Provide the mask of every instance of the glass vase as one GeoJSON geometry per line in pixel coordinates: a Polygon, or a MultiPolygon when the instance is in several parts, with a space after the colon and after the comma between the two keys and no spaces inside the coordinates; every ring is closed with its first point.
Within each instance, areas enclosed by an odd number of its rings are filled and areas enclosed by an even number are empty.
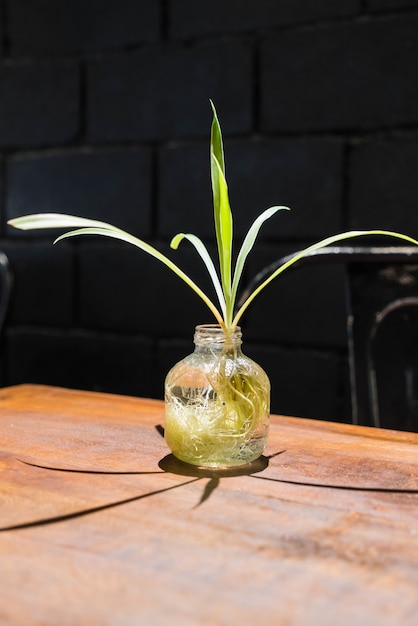
{"type": "Polygon", "coordinates": [[[197,325],[194,337],[195,351],[174,366],[168,373],[165,383],[165,436],[167,444],[174,456],[184,462],[202,467],[223,468],[245,465],[260,457],[266,445],[268,433],[270,406],[270,382],[264,370],[241,352],[241,331],[239,326],[228,334],[217,324],[197,325]]]}

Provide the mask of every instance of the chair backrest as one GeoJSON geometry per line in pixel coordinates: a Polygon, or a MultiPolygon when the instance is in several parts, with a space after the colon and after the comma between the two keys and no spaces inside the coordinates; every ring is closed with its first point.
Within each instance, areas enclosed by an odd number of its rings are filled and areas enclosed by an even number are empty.
{"type": "Polygon", "coordinates": [[[12,275],[8,258],[4,252],[0,251],[0,321],[0,334],[3,329],[10,301],[12,285],[12,275]]]}
{"type": "MultiPolygon", "coordinates": [[[[346,267],[348,360],[349,364],[352,419],[353,423],[418,432],[418,249],[414,247],[384,247],[332,246],[312,252],[290,267],[295,269],[314,264],[341,263],[346,267]]],[[[248,285],[240,299],[241,304],[250,292],[278,267],[294,256],[293,254],[276,261],[263,269],[248,285]]]]}

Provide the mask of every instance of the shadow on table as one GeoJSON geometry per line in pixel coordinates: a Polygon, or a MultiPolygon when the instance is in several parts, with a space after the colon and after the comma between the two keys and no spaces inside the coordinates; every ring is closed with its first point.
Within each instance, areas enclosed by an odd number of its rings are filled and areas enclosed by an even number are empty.
{"type": "MultiPolygon", "coordinates": [[[[95,470],[79,468],[68,468],[42,464],[21,459],[20,462],[33,467],[50,471],[97,475],[137,475],[172,474],[192,478],[178,484],[93,507],[86,508],[69,513],[6,526],[0,526],[0,532],[16,530],[46,525],[66,521],[117,507],[174,490],[201,480],[208,479],[198,503],[193,508],[198,507],[210,498],[214,491],[219,487],[221,480],[232,477],[247,476],[252,478],[285,484],[297,485],[307,487],[369,492],[418,494],[418,489],[395,489],[375,487],[367,487],[333,484],[328,484],[269,477],[260,475],[265,470],[269,467],[270,460],[286,452],[286,450],[282,450],[268,456],[262,456],[250,463],[243,466],[219,469],[194,466],[183,462],[177,459],[171,454],[167,455],[158,462],[159,471],[133,471],[95,470]]],[[[156,425],[156,430],[161,434],[160,427],[156,425]]]]}
{"type": "Polygon", "coordinates": [[[192,479],[174,485],[135,496],[93,507],[83,509],[69,513],[12,525],[0,526],[0,532],[16,530],[41,526],[66,521],[110,509],[157,495],[209,478],[209,481],[205,487],[201,497],[195,508],[207,500],[220,483],[220,478],[225,477],[251,475],[262,471],[268,467],[270,457],[263,456],[253,462],[241,467],[219,470],[195,467],[177,460],[173,455],[169,454],[159,462],[160,471],[152,471],[148,472],[136,471],[91,470],[60,467],[21,460],[20,462],[33,467],[50,471],[88,474],[95,475],[99,474],[106,475],[140,475],[163,474],[169,473],[184,476],[190,476],[192,479]]]}

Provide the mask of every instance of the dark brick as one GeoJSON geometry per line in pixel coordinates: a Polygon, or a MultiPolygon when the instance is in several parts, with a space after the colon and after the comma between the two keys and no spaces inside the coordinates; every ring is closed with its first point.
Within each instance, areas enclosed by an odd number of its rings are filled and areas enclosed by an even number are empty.
{"type": "MultiPolygon", "coordinates": [[[[242,237],[254,219],[265,209],[274,205],[286,205],[292,208],[291,212],[283,212],[273,217],[260,232],[260,238],[319,238],[340,231],[342,224],[342,147],[340,142],[324,139],[226,142],[225,149],[226,165],[231,204],[235,219],[235,229],[237,237],[242,237]]],[[[212,198],[207,145],[192,145],[163,150],[161,157],[159,223],[159,234],[164,237],[170,237],[177,232],[186,230],[204,237],[214,237],[212,198]]]]}
{"type": "Polygon", "coordinates": [[[153,377],[153,353],[151,341],[140,337],[121,337],[110,335],[103,336],[77,330],[65,333],[47,329],[21,329],[9,329],[7,336],[8,370],[8,384],[17,384],[26,382],[133,395],[151,396],[156,386],[153,377]]]}
{"type": "Polygon", "coordinates": [[[363,229],[378,228],[401,231],[414,237],[418,238],[418,181],[417,176],[418,150],[418,142],[415,138],[409,140],[375,141],[357,146],[352,150],[350,164],[350,227],[363,229]]]}
{"type": "MultiPolygon", "coordinates": [[[[151,198],[151,161],[148,151],[136,149],[134,150],[99,152],[79,152],[42,156],[18,157],[10,161],[8,169],[8,191],[6,209],[8,219],[29,213],[44,212],[68,213],[109,222],[138,235],[147,236],[150,228],[151,198]]],[[[9,227],[10,235],[22,236],[22,232],[9,227]]],[[[23,235],[35,236],[29,231],[23,235]]],[[[51,239],[57,233],[49,232],[51,239]]]]}
{"type": "Polygon", "coordinates": [[[163,149],[160,156],[158,223],[158,236],[169,239],[178,232],[190,232],[202,237],[214,238],[214,227],[212,193],[210,178],[209,139],[208,134],[208,142],[187,146],[163,149]]]}
{"type": "Polygon", "coordinates": [[[174,37],[188,37],[199,36],[216,33],[223,33],[243,31],[250,31],[295,23],[349,15],[358,11],[360,4],[359,0],[343,0],[337,3],[332,0],[324,0],[320,2],[313,2],[309,0],[280,0],[247,0],[244,8],[241,0],[215,0],[210,3],[197,3],[192,0],[170,0],[170,34],[174,37]]]}
{"type": "Polygon", "coordinates": [[[93,51],[119,48],[157,39],[159,34],[159,3],[154,0],[79,0],[67,0],[63,3],[59,3],[54,0],[39,0],[35,3],[30,0],[11,0],[9,4],[9,32],[11,52],[12,56],[21,56],[69,54],[85,51],[93,51]]]}
{"type": "Polygon", "coordinates": [[[260,233],[260,237],[281,239],[294,238],[318,238],[334,232],[341,228],[342,164],[342,148],[340,143],[326,140],[300,140],[296,139],[248,143],[244,144],[232,144],[226,155],[228,166],[228,175],[231,203],[235,210],[238,234],[244,235],[249,225],[262,211],[271,206],[283,205],[291,207],[291,212],[283,212],[271,218],[260,233]]]}
{"type": "MultiPolygon", "coordinates": [[[[346,327],[345,283],[343,267],[338,265],[303,267],[288,270],[278,277],[259,294],[243,315],[242,324],[245,331],[245,336],[248,340],[266,344],[280,344],[290,347],[345,348],[347,344],[346,327]]],[[[249,260],[247,276],[253,277],[262,268],[285,255],[293,253],[305,246],[300,243],[298,247],[282,246],[260,247],[249,260]]]]}
{"type": "Polygon", "coordinates": [[[73,63],[55,64],[10,66],[2,68],[0,72],[0,145],[4,147],[49,145],[65,143],[74,138],[79,130],[79,70],[73,63]]]}
{"type": "Polygon", "coordinates": [[[266,131],[292,131],[389,127],[418,121],[416,68],[418,63],[418,18],[409,16],[327,26],[320,28],[283,32],[278,36],[267,38],[262,48],[262,128],[266,131]]]}
{"type": "Polygon", "coordinates": [[[247,131],[251,128],[252,66],[250,42],[244,41],[218,41],[183,47],[178,46],[148,47],[128,57],[97,61],[89,64],[88,73],[88,137],[94,142],[109,141],[151,140],[166,138],[204,136],[209,134],[211,114],[208,99],[213,99],[218,107],[226,130],[233,132],[247,131]]]}
{"type": "MultiPolygon", "coordinates": [[[[157,260],[127,244],[126,247],[95,244],[90,245],[84,244],[80,251],[80,317],[82,326],[93,329],[102,329],[125,332],[137,332],[150,336],[166,338],[179,337],[192,337],[196,324],[215,321],[211,313],[197,295],[166,267],[157,260]]],[[[186,246],[178,251],[170,251],[165,247],[158,246],[158,248],[194,277],[202,288],[209,291],[209,280],[206,270],[194,251],[186,246]]]]}
{"type": "Polygon", "coordinates": [[[8,325],[25,324],[60,326],[69,326],[74,322],[73,318],[74,286],[73,257],[70,249],[64,245],[54,248],[50,245],[45,245],[34,243],[23,245],[4,242],[1,248],[8,256],[13,277],[12,295],[7,319],[8,325]]]}
{"type": "Polygon", "coordinates": [[[260,364],[269,376],[271,384],[271,411],[276,414],[289,415],[334,421],[343,421],[340,406],[340,390],[342,374],[339,358],[333,354],[306,350],[292,350],[244,345],[243,351],[260,364]]]}

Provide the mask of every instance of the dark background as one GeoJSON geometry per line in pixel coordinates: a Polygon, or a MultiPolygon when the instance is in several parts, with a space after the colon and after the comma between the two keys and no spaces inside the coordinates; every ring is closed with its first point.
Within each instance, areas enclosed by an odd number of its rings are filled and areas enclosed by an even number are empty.
{"type": "MultiPolygon", "coordinates": [[[[274,204],[288,204],[293,211],[280,213],[265,225],[247,268],[247,279],[265,264],[322,237],[350,228],[394,228],[418,236],[418,1],[408,0],[214,0],[205,3],[194,0],[1,0],[0,137],[1,246],[9,256],[14,276],[13,296],[2,341],[1,384],[36,382],[161,398],[166,370],[191,350],[195,324],[214,321],[195,295],[163,266],[136,249],[102,240],[85,239],[52,246],[53,232],[23,233],[6,227],[7,219],[32,212],[66,212],[101,219],[126,229],[166,251],[172,235],[186,229],[213,243],[212,211],[208,152],[211,117],[209,98],[215,101],[224,133],[231,202],[234,213],[237,243],[259,212],[274,204]]],[[[309,268],[287,274],[256,300],[243,320],[245,351],[264,366],[272,380],[272,411],[328,419],[349,419],[343,277],[341,268],[309,268]]],[[[206,276],[194,251],[185,243],[172,257],[206,284],[206,276]]]]}

